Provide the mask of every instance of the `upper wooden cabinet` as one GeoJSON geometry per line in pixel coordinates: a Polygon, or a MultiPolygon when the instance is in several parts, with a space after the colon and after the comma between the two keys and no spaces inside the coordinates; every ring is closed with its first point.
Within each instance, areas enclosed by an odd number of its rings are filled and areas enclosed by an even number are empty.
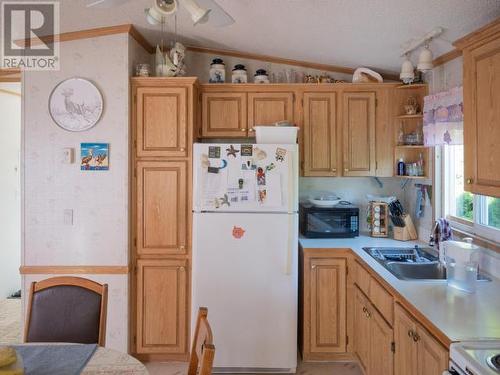
{"type": "Polygon", "coordinates": [[[301,286],[303,299],[303,316],[301,317],[303,329],[303,334],[301,346],[304,360],[329,358],[330,354],[345,353],[347,348],[346,307],[347,259],[328,255],[321,256],[307,250],[303,255],[303,281],[301,286]]]}
{"type": "Polygon", "coordinates": [[[246,93],[238,93],[234,92],[212,93],[202,93],[202,137],[246,137],[248,129],[247,124],[247,97],[246,93]]]}
{"type": "Polygon", "coordinates": [[[498,166],[500,161],[500,110],[500,21],[498,20],[492,24],[455,43],[457,47],[463,49],[464,79],[463,85],[464,99],[464,176],[465,180],[464,189],[473,193],[491,196],[500,197],[500,170],[498,166]]]}
{"type": "Polygon", "coordinates": [[[135,93],[136,109],[136,153],[138,157],[156,157],[160,156],[171,157],[184,157],[188,155],[188,87],[138,87],[135,93]]]}
{"type": "Polygon", "coordinates": [[[342,111],[343,151],[344,176],[375,176],[376,172],[375,135],[375,104],[376,96],[375,92],[344,92],[342,96],[342,111]]]}
{"type": "Polygon", "coordinates": [[[137,251],[138,255],[147,255],[184,254],[189,240],[188,197],[188,161],[138,161],[136,175],[137,180],[136,191],[136,211],[137,251]]]}
{"type": "Polygon", "coordinates": [[[257,125],[273,125],[275,122],[287,120],[293,123],[294,119],[294,96],[293,92],[253,92],[248,94],[248,124],[249,130],[253,130],[253,127],[257,125]]]}
{"type": "Polygon", "coordinates": [[[304,137],[304,176],[337,176],[339,150],[337,142],[337,119],[336,100],[337,94],[333,92],[305,92],[303,96],[304,116],[303,127],[304,137]]]}
{"type": "Polygon", "coordinates": [[[395,310],[394,337],[395,339],[395,362],[394,371],[395,375],[441,375],[448,367],[448,351],[438,342],[410,315],[399,305],[396,303],[395,310]]]}
{"type": "Polygon", "coordinates": [[[187,347],[188,333],[188,273],[186,260],[138,260],[136,285],[137,287],[136,354],[185,354],[189,351],[187,347]]]}

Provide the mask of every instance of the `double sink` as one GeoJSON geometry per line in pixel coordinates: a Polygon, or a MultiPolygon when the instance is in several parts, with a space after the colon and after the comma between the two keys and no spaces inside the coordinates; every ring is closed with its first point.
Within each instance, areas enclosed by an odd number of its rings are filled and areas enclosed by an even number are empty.
{"type": "MultiPolygon", "coordinates": [[[[362,249],[400,280],[446,280],[446,269],[439,261],[437,251],[431,248],[425,248],[417,246],[412,248],[386,247],[366,247],[362,249]]],[[[477,281],[490,281],[492,280],[479,272],[477,281]]]]}

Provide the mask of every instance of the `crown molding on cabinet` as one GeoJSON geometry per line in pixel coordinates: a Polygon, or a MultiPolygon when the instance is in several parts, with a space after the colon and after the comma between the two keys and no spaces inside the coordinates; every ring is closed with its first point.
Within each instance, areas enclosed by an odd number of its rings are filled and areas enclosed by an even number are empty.
{"type": "Polygon", "coordinates": [[[457,49],[462,50],[466,48],[471,45],[481,41],[486,42],[491,38],[497,37],[500,32],[500,17],[492,22],[480,28],[453,42],[453,44],[457,49]]]}
{"type": "Polygon", "coordinates": [[[455,48],[455,49],[452,50],[444,54],[439,56],[435,59],[433,61],[434,68],[438,66],[442,65],[459,57],[463,55],[462,54],[461,50],[455,48]]]}

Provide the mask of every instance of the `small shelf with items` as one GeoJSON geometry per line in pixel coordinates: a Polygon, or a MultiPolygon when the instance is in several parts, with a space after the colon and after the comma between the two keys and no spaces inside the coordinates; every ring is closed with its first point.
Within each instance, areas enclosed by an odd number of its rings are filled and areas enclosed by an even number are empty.
{"type": "Polygon", "coordinates": [[[429,178],[431,169],[430,167],[431,161],[430,149],[424,145],[423,132],[423,100],[427,92],[427,84],[410,84],[396,87],[394,98],[395,98],[395,114],[394,112],[395,125],[394,172],[394,176],[400,178],[409,178],[422,179],[429,178]],[[401,160],[404,165],[402,168],[400,164],[401,160]]]}

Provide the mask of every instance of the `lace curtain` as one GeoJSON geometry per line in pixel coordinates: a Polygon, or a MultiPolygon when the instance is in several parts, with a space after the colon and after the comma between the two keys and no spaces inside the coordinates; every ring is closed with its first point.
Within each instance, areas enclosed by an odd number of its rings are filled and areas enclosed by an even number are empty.
{"type": "Polygon", "coordinates": [[[443,144],[456,145],[463,144],[463,87],[457,87],[447,91],[429,95],[424,98],[423,122],[424,144],[428,146],[445,145],[443,144]]]}

